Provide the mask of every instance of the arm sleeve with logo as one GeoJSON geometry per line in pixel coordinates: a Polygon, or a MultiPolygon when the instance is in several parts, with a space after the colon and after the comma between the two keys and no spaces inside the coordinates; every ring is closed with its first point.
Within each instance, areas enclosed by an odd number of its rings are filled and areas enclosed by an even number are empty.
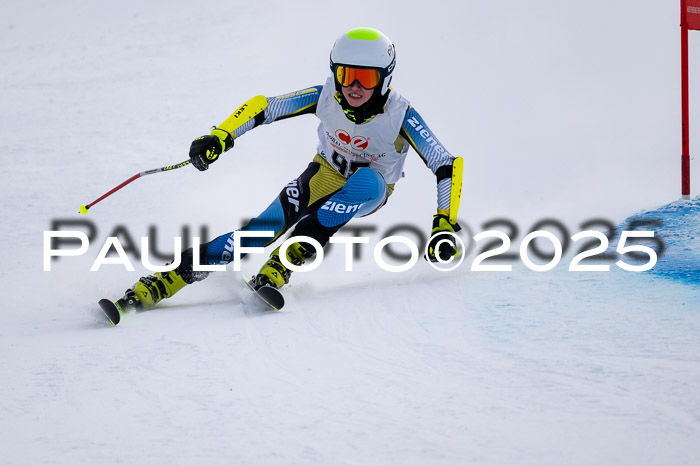
{"type": "Polygon", "coordinates": [[[400,133],[409,143],[418,154],[430,170],[436,175],[437,183],[437,195],[438,211],[449,211],[451,203],[452,168],[455,157],[448,152],[428,127],[421,116],[412,106],[406,112],[400,133]]]}
{"type": "Polygon", "coordinates": [[[311,113],[315,113],[320,94],[323,86],[314,86],[309,88],[278,96],[271,97],[267,97],[268,105],[264,111],[251,120],[234,131],[235,138],[239,137],[248,131],[262,124],[269,124],[276,121],[288,118],[311,113]]]}

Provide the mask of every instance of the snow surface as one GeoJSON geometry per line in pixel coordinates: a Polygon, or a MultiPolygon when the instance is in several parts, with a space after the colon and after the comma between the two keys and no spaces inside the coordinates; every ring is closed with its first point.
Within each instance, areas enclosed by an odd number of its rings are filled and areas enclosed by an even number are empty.
{"type": "MultiPolygon", "coordinates": [[[[0,152],[6,168],[2,175],[2,322],[0,336],[0,464],[511,465],[662,465],[698,464],[700,456],[700,198],[680,203],[679,6],[668,2],[604,1],[382,2],[116,2],[32,0],[0,3],[0,152]],[[394,88],[410,99],[448,150],[465,157],[465,179],[460,219],[473,235],[492,219],[507,219],[519,227],[511,253],[537,221],[556,218],[573,235],[590,219],[602,219],[621,230],[633,219],[662,219],[655,230],[667,249],[650,273],[625,272],[609,260],[610,272],[568,272],[574,245],[554,270],[537,273],[513,259],[511,272],[471,272],[469,266],[482,246],[471,247],[463,265],[449,274],[435,271],[422,260],[408,272],[393,274],[376,267],[367,248],[352,272],[345,272],[341,248],[333,248],[317,271],[294,275],[283,312],[265,313],[234,272],[216,274],[147,313],[129,316],[117,328],[100,325],[95,309],[98,298],[117,297],[146,271],[135,259],[136,273],[112,264],[88,272],[105,239],[122,226],[136,241],[153,227],[161,252],[188,226],[191,235],[206,226],[211,237],[231,230],[266,207],[283,185],[302,171],[314,153],[316,120],[308,115],[251,131],[206,174],[187,168],[137,181],[81,216],[76,209],[137,172],[186,160],[189,144],[254,94],[277,95],[325,81],[331,43],[342,31],[360,25],[376,26],[395,40],[398,57],[394,88]],[[51,272],[43,272],[43,234],[57,219],[92,222],[98,228],[87,255],[54,260],[51,272]]],[[[377,214],[356,223],[375,227],[369,247],[395,225],[408,224],[427,232],[435,205],[434,178],[413,153],[390,203],[377,214]]],[[[697,87],[700,60],[691,59],[691,123],[700,121],[697,87]]],[[[690,33],[691,54],[700,51],[700,33],[690,33]]],[[[692,187],[700,190],[700,170],[693,161],[692,187]]],[[[243,267],[250,274],[263,258],[252,256],[243,267]]],[[[691,152],[700,140],[697,123],[691,127],[691,152]]]]}

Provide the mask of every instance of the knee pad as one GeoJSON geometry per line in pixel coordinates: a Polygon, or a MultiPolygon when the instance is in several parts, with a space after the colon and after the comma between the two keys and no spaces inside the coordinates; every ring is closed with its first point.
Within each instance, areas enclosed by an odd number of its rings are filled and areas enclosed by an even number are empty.
{"type": "Polygon", "coordinates": [[[343,187],[321,206],[317,213],[319,223],[325,227],[333,227],[346,223],[356,215],[362,216],[372,212],[383,203],[387,192],[386,182],[380,173],[367,167],[359,169],[351,176],[343,187]]]}
{"type": "Polygon", "coordinates": [[[387,193],[387,186],[384,178],[379,172],[366,167],[362,167],[355,174],[351,176],[347,183],[349,183],[355,176],[360,175],[358,182],[358,184],[362,183],[366,188],[368,193],[372,193],[372,200],[365,202],[358,211],[357,216],[361,217],[371,213],[383,204],[386,199],[387,193]]]}

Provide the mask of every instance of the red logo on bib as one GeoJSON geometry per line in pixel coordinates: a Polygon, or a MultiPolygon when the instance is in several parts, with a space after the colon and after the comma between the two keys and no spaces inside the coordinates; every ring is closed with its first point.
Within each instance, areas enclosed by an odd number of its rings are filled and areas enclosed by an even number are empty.
{"type": "Polygon", "coordinates": [[[335,134],[338,139],[345,144],[349,144],[351,140],[351,138],[348,132],[344,130],[340,129],[338,129],[335,134]]]}
{"type": "Polygon", "coordinates": [[[365,150],[368,146],[368,139],[362,136],[356,136],[351,138],[350,134],[346,131],[342,129],[337,129],[335,135],[339,141],[340,141],[344,144],[349,145],[356,150],[365,150]]]}
{"type": "Polygon", "coordinates": [[[351,140],[351,147],[356,150],[364,150],[367,148],[368,144],[368,140],[364,137],[361,136],[357,136],[351,140]]]}

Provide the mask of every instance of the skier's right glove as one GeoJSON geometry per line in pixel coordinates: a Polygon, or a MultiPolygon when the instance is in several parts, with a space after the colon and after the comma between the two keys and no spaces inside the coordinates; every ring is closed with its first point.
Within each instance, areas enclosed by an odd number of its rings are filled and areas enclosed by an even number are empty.
{"type": "Polygon", "coordinates": [[[189,154],[191,164],[201,171],[207,170],[210,164],[216,161],[220,154],[230,149],[234,144],[233,136],[226,131],[218,128],[214,128],[210,135],[201,136],[193,141],[191,145],[189,154]]]}
{"type": "Polygon", "coordinates": [[[438,257],[443,261],[448,261],[453,257],[459,256],[460,252],[457,247],[456,240],[453,236],[454,232],[458,231],[462,228],[457,223],[451,224],[447,216],[440,214],[433,216],[433,228],[431,232],[431,239],[427,248],[426,259],[432,262],[438,262],[438,257]]]}

